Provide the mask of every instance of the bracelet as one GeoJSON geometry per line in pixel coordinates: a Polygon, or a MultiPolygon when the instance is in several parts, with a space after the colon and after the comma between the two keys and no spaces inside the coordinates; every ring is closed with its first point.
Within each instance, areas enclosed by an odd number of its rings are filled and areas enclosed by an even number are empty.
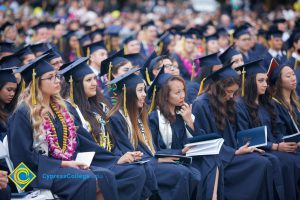
{"type": "Polygon", "coordinates": [[[279,149],[279,146],[280,142],[279,144],[278,142],[276,151],[280,150],[279,149]]]}

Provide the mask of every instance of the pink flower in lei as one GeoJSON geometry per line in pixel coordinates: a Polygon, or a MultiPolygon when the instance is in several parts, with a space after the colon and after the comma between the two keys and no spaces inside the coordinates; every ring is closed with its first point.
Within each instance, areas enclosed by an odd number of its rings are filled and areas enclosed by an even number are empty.
{"type": "MultiPolygon", "coordinates": [[[[179,56],[183,64],[183,67],[187,70],[190,75],[192,74],[192,70],[193,64],[188,58],[185,58],[180,55],[179,56]]],[[[194,76],[195,78],[198,74],[200,70],[199,69],[199,68],[195,70],[194,76]]]]}
{"type": "MultiPolygon", "coordinates": [[[[64,141],[66,138],[66,148],[64,149],[60,148],[58,141],[57,135],[54,127],[52,123],[49,118],[50,117],[45,117],[43,126],[46,133],[46,140],[48,144],[48,148],[51,155],[53,157],[60,160],[71,160],[72,157],[75,151],[77,145],[76,138],[76,131],[73,119],[71,117],[66,109],[63,109],[62,112],[63,120],[65,121],[67,128],[67,132],[63,133],[63,137],[68,137],[63,139],[64,141]]],[[[63,123],[62,120],[61,123],[63,123]]]]}

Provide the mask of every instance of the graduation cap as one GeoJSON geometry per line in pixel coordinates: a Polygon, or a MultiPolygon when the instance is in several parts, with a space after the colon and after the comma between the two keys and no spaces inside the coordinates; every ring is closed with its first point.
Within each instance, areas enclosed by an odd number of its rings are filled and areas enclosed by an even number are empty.
{"type": "Polygon", "coordinates": [[[106,34],[113,37],[118,37],[121,30],[122,30],[122,26],[118,25],[113,25],[109,27],[104,31],[104,34],[106,34]]]}
{"type": "Polygon", "coordinates": [[[213,33],[215,34],[205,36],[205,40],[207,44],[208,41],[218,40],[219,39],[219,35],[217,33],[213,33]]]}
{"type": "Polygon", "coordinates": [[[268,75],[269,80],[270,84],[270,85],[274,85],[279,77],[280,77],[281,70],[285,67],[291,67],[289,68],[294,69],[294,66],[297,65],[297,61],[296,63],[295,58],[292,58],[288,60],[280,65],[274,65],[273,69],[271,70],[269,70],[268,75]]]}
{"type": "Polygon", "coordinates": [[[39,22],[39,23],[33,26],[32,29],[36,31],[37,31],[42,28],[44,28],[48,29],[51,25],[51,23],[49,22],[39,22]]]}
{"type": "Polygon", "coordinates": [[[235,70],[231,68],[231,65],[226,65],[228,66],[225,66],[218,70],[213,72],[212,74],[208,76],[206,80],[210,80],[215,81],[223,80],[227,78],[231,77],[235,78],[239,76],[235,70]]]}
{"type": "Polygon", "coordinates": [[[90,33],[90,37],[93,41],[96,35],[100,35],[103,36],[104,32],[105,29],[103,28],[101,29],[97,29],[94,31],[90,33]]]}
{"type": "Polygon", "coordinates": [[[188,39],[195,39],[196,37],[195,32],[192,30],[186,30],[188,31],[181,32],[180,35],[185,38],[188,39]]]}
{"type": "Polygon", "coordinates": [[[210,19],[207,23],[202,26],[203,31],[206,33],[209,27],[212,26],[214,27],[214,25],[212,21],[210,19]]]}
{"type": "Polygon", "coordinates": [[[15,73],[21,73],[21,75],[26,84],[30,84],[28,83],[32,82],[31,88],[32,94],[32,105],[36,105],[36,93],[35,95],[36,87],[36,78],[40,77],[44,74],[55,70],[53,66],[44,60],[44,58],[48,55],[46,54],[45,54],[29,62],[28,64],[24,65],[15,71],[17,72],[15,73]]]}
{"type": "Polygon", "coordinates": [[[0,42],[0,53],[14,53],[16,49],[14,43],[10,42],[0,42]]]}
{"type": "Polygon", "coordinates": [[[233,49],[233,45],[232,45],[226,49],[223,53],[219,55],[219,59],[220,59],[223,65],[231,64],[230,63],[233,56],[241,54],[242,53],[238,52],[234,47],[233,49]]]}
{"type": "Polygon", "coordinates": [[[273,22],[274,24],[285,23],[286,21],[286,19],[282,18],[277,18],[279,19],[275,19],[273,22]]]}
{"type": "Polygon", "coordinates": [[[154,51],[153,51],[150,56],[149,56],[144,64],[141,69],[141,73],[145,79],[148,85],[152,84],[151,83],[151,79],[153,79],[152,70],[148,69],[150,68],[150,64],[154,58],[155,59],[157,57],[157,53],[154,51]],[[149,73],[150,71],[150,75],[149,73]]]}
{"type": "Polygon", "coordinates": [[[271,27],[267,34],[268,41],[269,40],[275,38],[282,38],[283,32],[281,31],[276,27],[271,27]]]}
{"type": "Polygon", "coordinates": [[[137,39],[136,35],[130,35],[123,40],[123,44],[127,44],[132,41],[137,40],[137,39]]]}
{"type": "Polygon", "coordinates": [[[0,84],[6,83],[8,82],[17,83],[17,81],[13,73],[13,70],[17,69],[15,68],[1,68],[0,71],[0,84]]]}
{"type": "Polygon", "coordinates": [[[108,74],[107,76],[109,81],[111,80],[112,68],[119,64],[119,63],[128,61],[128,62],[130,61],[123,57],[124,55],[124,49],[121,49],[121,50],[110,56],[106,59],[101,62],[101,65],[100,76],[102,76],[106,74],[108,74]]]}
{"type": "Polygon", "coordinates": [[[50,44],[46,43],[38,43],[36,44],[32,44],[31,47],[32,52],[36,55],[39,53],[43,53],[50,49],[51,48],[50,44]]]}
{"type": "Polygon", "coordinates": [[[81,45],[81,46],[86,45],[85,42],[88,42],[89,45],[92,41],[89,33],[84,35],[79,39],[79,41],[81,45]]]}
{"type": "Polygon", "coordinates": [[[250,34],[249,29],[250,28],[245,26],[241,26],[237,28],[236,28],[233,34],[233,38],[237,39],[241,36],[245,34],[250,34]]]}
{"type": "Polygon", "coordinates": [[[159,48],[157,54],[159,55],[168,54],[167,49],[165,50],[167,51],[163,52],[164,46],[168,46],[170,43],[174,38],[174,36],[168,31],[167,31],[161,35],[156,44],[158,47],[159,48]]]}
{"type": "Polygon", "coordinates": [[[66,81],[68,81],[70,85],[70,100],[72,104],[73,106],[74,104],[74,96],[73,92],[74,90],[73,85],[73,81],[78,81],[88,74],[93,74],[93,72],[87,63],[88,58],[86,57],[82,57],[70,63],[61,70],[60,69],[59,74],[64,76],[66,81]]]}
{"type": "Polygon", "coordinates": [[[123,105],[124,115],[127,116],[128,114],[126,103],[127,98],[127,94],[126,92],[127,88],[132,88],[136,87],[136,85],[140,83],[144,83],[144,80],[139,76],[134,73],[140,70],[140,68],[136,68],[130,70],[124,74],[121,75],[109,82],[108,84],[111,85],[115,86],[116,90],[116,92],[120,94],[121,93],[123,92],[123,105]]]}
{"type": "Polygon", "coordinates": [[[72,36],[76,36],[77,38],[77,31],[71,30],[69,31],[65,34],[62,36],[65,41],[66,39],[66,41],[70,39],[72,36]]]}
{"type": "Polygon", "coordinates": [[[84,56],[88,57],[95,52],[100,49],[105,49],[105,45],[104,41],[98,41],[100,42],[96,42],[82,47],[83,49],[84,56]]]}
{"type": "Polygon", "coordinates": [[[166,31],[168,31],[174,35],[178,34],[179,33],[185,29],[186,27],[183,25],[177,24],[179,25],[175,25],[171,27],[166,31]]]}
{"type": "Polygon", "coordinates": [[[153,20],[149,20],[151,21],[148,21],[145,23],[141,25],[141,30],[143,30],[151,26],[155,26],[155,24],[153,20]]]}
{"type": "Polygon", "coordinates": [[[229,34],[225,28],[224,27],[220,27],[217,29],[217,33],[219,37],[222,36],[228,36],[229,34]]]}
{"type": "Polygon", "coordinates": [[[197,28],[191,27],[193,28],[188,29],[188,31],[186,32],[188,32],[195,36],[196,38],[201,39],[203,36],[202,32],[200,32],[202,31],[197,28]]]}
{"type": "Polygon", "coordinates": [[[1,58],[0,63],[1,68],[6,68],[19,67],[22,63],[18,56],[19,55],[13,54],[12,55],[6,56],[1,58]]]}
{"type": "Polygon", "coordinates": [[[149,114],[153,109],[155,104],[155,100],[156,92],[158,92],[161,87],[166,83],[169,78],[173,77],[174,76],[168,73],[165,73],[164,70],[165,67],[163,66],[160,70],[158,74],[153,81],[149,88],[147,92],[147,95],[148,99],[152,99],[151,102],[149,110],[149,114]]]}
{"type": "Polygon", "coordinates": [[[52,48],[48,49],[45,53],[44,51],[43,55],[46,54],[48,55],[45,57],[45,59],[46,61],[50,63],[50,61],[56,58],[57,58],[61,57],[60,53],[55,50],[54,48],[52,48]]]}
{"type": "Polygon", "coordinates": [[[1,32],[5,30],[6,28],[10,26],[14,26],[14,24],[8,21],[6,21],[0,28],[0,30],[1,32]]]}
{"type": "Polygon", "coordinates": [[[32,52],[31,47],[30,45],[27,45],[21,48],[17,51],[15,52],[15,56],[16,55],[20,58],[22,58],[27,55],[32,54],[34,55],[34,52],[32,52]]]}
{"type": "Polygon", "coordinates": [[[139,53],[134,53],[136,54],[130,54],[124,55],[124,58],[128,59],[131,63],[134,66],[140,68],[143,66],[146,61],[145,57],[143,55],[139,53]]]}

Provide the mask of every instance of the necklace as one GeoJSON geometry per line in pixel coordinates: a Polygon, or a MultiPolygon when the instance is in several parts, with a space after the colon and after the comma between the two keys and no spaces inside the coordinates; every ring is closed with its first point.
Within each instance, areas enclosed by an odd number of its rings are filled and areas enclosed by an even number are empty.
{"type": "Polygon", "coordinates": [[[73,120],[66,109],[62,109],[61,112],[54,103],[50,103],[50,105],[56,115],[61,123],[63,128],[63,143],[61,148],[58,142],[58,140],[57,133],[54,125],[50,118],[50,117],[49,113],[45,118],[44,116],[44,122],[43,126],[46,133],[46,140],[48,144],[48,147],[52,157],[62,160],[71,160],[77,144],[76,139],[76,131],[75,126],[73,120]]]}
{"type": "Polygon", "coordinates": [[[98,142],[99,146],[109,151],[111,151],[112,147],[112,145],[108,132],[105,131],[105,125],[106,123],[100,115],[94,112],[94,115],[101,127],[101,133],[99,134],[99,138],[97,139],[94,135],[93,133],[92,135],[93,137],[97,144],[98,142]]]}

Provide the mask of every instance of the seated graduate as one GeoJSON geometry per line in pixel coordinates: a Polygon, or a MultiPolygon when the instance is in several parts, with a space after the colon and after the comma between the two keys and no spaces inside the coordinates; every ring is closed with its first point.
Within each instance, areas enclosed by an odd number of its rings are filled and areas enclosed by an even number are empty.
{"type": "Polygon", "coordinates": [[[10,200],[11,198],[11,194],[10,187],[8,185],[8,172],[6,171],[2,171],[0,168],[0,196],[2,200],[10,200]]]}
{"type": "MultiPolygon", "coordinates": [[[[157,150],[170,149],[174,150],[173,154],[184,155],[189,148],[183,146],[187,143],[187,138],[192,137],[191,133],[194,131],[194,117],[191,112],[191,106],[185,102],[185,97],[186,91],[184,79],[179,76],[174,76],[164,72],[166,66],[163,66],[161,70],[151,85],[148,91],[148,98],[152,98],[150,110],[154,110],[149,114],[148,118],[150,129],[152,134],[153,142],[157,148],[157,150]]],[[[214,156],[204,156],[200,157],[193,157],[193,161],[192,166],[199,170],[201,172],[202,178],[205,182],[202,187],[201,199],[217,199],[218,175],[218,170],[214,156]]]]}
{"type": "Polygon", "coordinates": [[[244,64],[243,56],[240,52],[233,48],[233,45],[232,45],[226,49],[223,53],[219,55],[219,59],[220,59],[224,67],[225,66],[231,64],[231,67],[234,69],[244,64]]]}
{"type": "Polygon", "coordinates": [[[280,132],[275,127],[278,122],[273,103],[269,94],[267,81],[267,70],[261,66],[262,59],[261,59],[244,64],[236,69],[243,71],[242,72],[242,79],[244,87],[242,87],[242,97],[237,99],[236,105],[237,113],[237,132],[265,125],[267,126],[268,134],[268,142],[266,146],[262,148],[267,150],[267,152],[261,155],[267,158],[272,162],[272,169],[273,179],[276,191],[275,191],[278,199],[284,199],[288,197],[288,196],[285,197],[283,185],[290,187],[290,181],[287,177],[289,176],[287,169],[288,169],[283,162],[273,153],[268,150],[276,150],[275,147],[274,141],[278,142],[277,138],[280,132]],[[284,184],[282,174],[285,173],[285,179],[288,180],[286,184],[284,184]]]}
{"type": "MultiPolygon", "coordinates": [[[[210,83],[206,92],[200,95],[194,102],[192,106],[192,112],[195,116],[194,129],[197,130],[203,129],[207,134],[212,133],[217,133],[225,140],[220,151],[219,155],[223,163],[224,169],[224,195],[225,199],[273,199],[272,177],[268,172],[271,168],[271,164],[268,159],[251,153],[255,150],[260,151],[259,149],[249,148],[247,144],[237,149],[237,144],[235,132],[236,126],[236,112],[234,106],[234,100],[239,88],[239,76],[230,66],[226,66],[211,74],[206,80],[210,80],[210,83]]],[[[200,134],[204,132],[196,132],[200,134]]]]}
{"type": "Polygon", "coordinates": [[[197,190],[200,179],[200,173],[185,166],[180,164],[176,164],[175,162],[179,158],[169,157],[156,159],[154,156],[156,152],[155,147],[152,140],[152,136],[147,121],[147,110],[145,106],[145,99],[146,97],[144,80],[134,73],[140,69],[133,69],[110,82],[110,84],[116,84],[116,90],[119,96],[117,103],[110,111],[108,115],[111,131],[114,137],[117,148],[124,153],[131,151],[139,151],[143,152],[143,159],[150,160],[149,165],[154,172],[158,183],[158,194],[161,199],[190,199],[197,190]]]}
{"type": "MultiPolygon", "coordinates": [[[[109,104],[102,94],[98,91],[96,74],[91,70],[87,63],[88,58],[80,58],[68,66],[60,72],[69,84],[70,97],[69,102],[67,102],[68,109],[74,118],[76,125],[80,127],[77,131],[80,137],[84,137],[78,147],[80,151],[96,151],[92,164],[93,165],[108,168],[115,174],[120,199],[141,199],[142,191],[145,180],[145,173],[143,165],[122,165],[127,163],[131,163],[135,160],[141,159],[142,153],[138,151],[130,152],[124,154],[115,151],[114,141],[110,132],[109,125],[107,124],[106,113],[109,108],[109,104]]],[[[144,194],[143,200],[150,194],[144,194]]]]}
{"type": "Polygon", "coordinates": [[[63,100],[59,95],[60,89],[60,80],[56,72],[52,66],[42,59],[47,55],[44,55],[21,67],[19,71],[28,85],[15,111],[9,120],[7,133],[10,156],[15,167],[22,162],[37,176],[29,185],[28,189],[33,188],[38,188],[49,189],[53,193],[64,199],[118,199],[118,195],[115,178],[112,172],[106,169],[98,167],[90,166],[91,170],[86,170],[89,168],[85,163],[73,160],[77,152],[76,147],[80,140],[76,141],[77,136],[76,129],[72,118],[67,110],[63,100]],[[66,180],[58,177],[68,175],[74,176],[80,174],[79,178],[73,178],[66,180]],[[46,174],[56,175],[56,178],[45,178],[46,174]]]}

